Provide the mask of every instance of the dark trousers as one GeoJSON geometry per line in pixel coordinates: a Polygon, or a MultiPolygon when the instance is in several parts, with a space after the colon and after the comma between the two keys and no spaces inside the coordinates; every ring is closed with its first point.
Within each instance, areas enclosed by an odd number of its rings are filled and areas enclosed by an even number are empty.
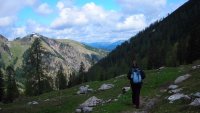
{"type": "Polygon", "coordinates": [[[131,83],[132,95],[132,103],[136,105],[136,108],[139,108],[140,102],[140,92],[142,84],[141,83],[137,84],[135,84],[131,83]]]}

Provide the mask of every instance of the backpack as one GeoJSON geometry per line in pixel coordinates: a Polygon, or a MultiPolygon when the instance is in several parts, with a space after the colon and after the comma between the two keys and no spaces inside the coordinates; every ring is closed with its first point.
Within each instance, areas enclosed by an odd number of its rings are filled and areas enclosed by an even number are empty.
{"type": "Polygon", "coordinates": [[[132,71],[131,78],[133,83],[141,83],[142,81],[141,73],[139,69],[138,68],[136,69],[132,69],[132,71]]]}

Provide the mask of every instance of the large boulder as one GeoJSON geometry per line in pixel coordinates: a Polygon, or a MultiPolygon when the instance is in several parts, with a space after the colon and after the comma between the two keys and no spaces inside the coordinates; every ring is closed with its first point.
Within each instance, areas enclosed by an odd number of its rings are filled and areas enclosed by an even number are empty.
{"type": "Polygon", "coordinates": [[[98,97],[93,96],[91,97],[85,101],[85,102],[80,105],[80,108],[87,107],[92,107],[97,106],[97,105],[102,103],[102,100],[97,98],[98,97]]]}
{"type": "Polygon", "coordinates": [[[187,79],[192,75],[189,74],[185,74],[187,75],[180,76],[173,82],[176,84],[178,84],[187,79]]]}
{"type": "Polygon", "coordinates": [[[196,98],[194,101],[189,104],[189,105],[194,106],[200,106],[200,98],[196,98]]]}
{"type": "Polygon", "coordinates": [[[192,99],[187,95],[182,94],[180,93],[176,93],[178,94],[174,94],[169,97],[168,96],[168,101],[169,99],[170,103],[174,103],[173,102],[182,98],[188,99],[192,99]]]}
{"type": "Polygon", "coordinates": [[[101,90],[105,90],[113,88],[115,86],[112,84],[102,84],[100,88],[98,89],[101,90]]]}

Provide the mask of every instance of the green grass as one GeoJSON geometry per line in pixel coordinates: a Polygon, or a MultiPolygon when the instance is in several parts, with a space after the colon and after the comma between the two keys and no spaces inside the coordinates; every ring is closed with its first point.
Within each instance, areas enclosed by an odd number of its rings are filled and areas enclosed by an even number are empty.
{"type": "MultiPolygon", "coordinates": [[[[129,86],[129,82],[126,77],[126,76],[119,78],[115,78],[105,81],[98,81],[90,82],[82,84],[83,85],[88,85],[95,90],[96,90],[104,83],[111,83],[115,85],[115,87],[111,89],[104,91],[98,91],[91,93],[83,95],[77,95],[75,94],[78,90],[81,85],[76,86],[65,90],[59,91],[55,91],[48,93],[43,94],[39,96],[33,97],[22,97],[14,102],[14,103],[2,105],[0,107],[4,109],[0,112],[7,113],[19,113],[17,112],[24,113],[70,113],[74,112],[77,107],[86,100],[92,96],[96,96],[98,98],[105,100],[112,99],[116,99],[119,94],[121,94],[121,88],[125,86],[129,86]],[[39,105],[27,105],[27,101],[28,102],[34,100],[39,101],[39,105]],[[46,99],[50,99],[50,101],[45,102],[46,99]]],[[[159,90],[164,87],[167,87],[176,77],[181,75],[185,73],[188,69],[187,65],[182,67],[174,68],[164,68],[163,70],[159,71],[155,70],[151,70],[145,71],[146,73],[146,78],[144,81],[143,87],[141,92],[141,96],[143,97],[152,98],[156,96],[154,95],[161,94],[159,90]]],[[[130,91],[125,94],[123,94],[119,99],[118,97],[118,101],[100,105],[94,108],[94,113],[118,113],[126,111],[128,111],[132,112],[136,110],[131,103],[131,91],[130,91]]],[[[156,108],[155,111],[162,109],[166,107],[165,111],[166,110],[169,110],[171,106],[167,104],[165,107],[165,103],[162,108],[156,108]]],[[[195,88],[190,90],[194,91],[197,89],[195,88]]],[[[193,88],[194,87],[199,86],[194,84],[193,88]]],[[[195,72],[197,76],[199,72],[195,72]]],[[[195,78],[193,82],[197,80],[195,78]]],[[[183,102],[177,102],[180,103],[185,103],[183,102]]],[[[182,107],[184,106],[179,105],[182,107]]],[[[184,83],[187,84],[187,82],[184,83]]]]}
{"type": "MultiPolygon", "coordinates": [[[[184,99],[179,100],[174,102],[175,103],[170,104],[168,100],[164,99],[165,97],[170,96],[170,94],[167,93],[163,94],[159,102],[155,108],[155,109],[152,110],[152,112],[161,113],[200,113],[200,107],[195,107],[187,105],[191,103],[191,101],[195,99],[193,97],[192,100],[184,100],[184,99]]],[[[188,73],[192,75],[188,80],[184,81],[180,84],[179,83],[179,87],[183,88],[183,92],[182,90],[181,92],[187,95],[190,95],[191,93],[195,93],[200,91],[200,69],[196,70],[190,71],[188,73]]]]}

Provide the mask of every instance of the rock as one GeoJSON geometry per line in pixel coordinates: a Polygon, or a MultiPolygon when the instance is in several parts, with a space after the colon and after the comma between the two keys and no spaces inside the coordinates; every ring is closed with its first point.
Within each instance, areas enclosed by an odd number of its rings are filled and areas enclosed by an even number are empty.
{"type": "Polygon", "coordinates": [[[0,112],[2,109],[3,108],[0,108],[0,112]]]}
{"type": "Polygon", "coordinates": [[[86,94],[88,90],[88,87],[83,86],[82,85],[79,89],[80,94],[86,94]]]}
{"type": "Polygon", "coordinates": [[[174,89],[178,88],[178,85],[171,85],[167,88],[170,89],[174,89]]]}
{"type": "Polygon", "coordinates": [[[31,101],[33,102],[29,102],[26,104],[31,105],[35,105],[40,104],[36,101],[31,101]]]}
{"type": "Polygon", "coordinates": [[[177,78],[176,79],[174,82],[176,84],[181,83],[183,81],[187,79],[192,75],[188,74],[185,74],[187,75],[180,76],[177,78]]]}
{"type": "Polygon", "coordinates": [[[115,86],[112,84],[102,84],[100,88],[98,89],[101,90],[105,90],[113,88],[115,86]]]}
{"type": "Polygon", "coordinates": [[[105,103],[109,103],[113,100],[111,99],[109,99],[105,101],[105,103]]]}
{"type": "Polygon", "coordinates": [[[89,85],[85,85],[87,86],[80,86],[79,91],[77,91],[77,94],[85,94],[89,92],[93,92],[93,89],[90,88],[89,90],[89,85]]]}
{"type": "Polygon", "coordinates": [[[87,92],[93,92],[94,90],[90,88],[90,89],[87,90],[87,92]]]}
{"type": "Polygon", "coordinates": [[[89,85],[84,86],[88,88],[89,88],[89,85]]]}
{"type": "Polygon", "coordinates": [[[167,89],[160,89],[160,92],[163,93],[167,92],[167,89]]]}
{"type": "Polygon", "coordinates": [[[50,99],[47,99],[43,101],[47,102],[45,101],[50,101],[50,99]]]}
{"type": "Polygon", "coordinates": [[[173,103],[173,101],[181,99],[182,98],[189,99],[191,98],[187,95],[182,94],[180,93],[176,93],[178,94],[174,94],[169,97],[168,96],[168,101],[169,99],[170,103],[173,103]]]}
{"type": "Polygon", "coordinates": [[[94,97],[91,97],[85,101],[85,102],[80,105],[80,108],[87,107],[93,107],[97,105],[102,103],[102,100],[97,98],[98,97],[92,96],[94,97]]]}
{"type": "Polygon", "coordinates": [[[36,101],[32,101],[32,104],[35,105],[40,104],[36,101]]]}
{"type": "Polygon", "coordinates": [[[118,99],[114,99],[115,102],[119,100],[118,99]]]}
{"type": "Polygon", "coordinates": [[[76,109],[75,113],[76,112],[77,113],[81,113],[81,109],[76,109]]]}
{"type": "Polygon", "coordinates": [[[200,98],[200,92],[196,92],[198,93],[193,94],[193,96],[200,98]]]}
{"type": "Polygon", "coordinates": [[[178,93],[182,90],[184,89],[180,88],[177,88],[179,89],[170,90],[169,93],[178,93]]]}
{"type": "Polygon", "coordinates": [[[158,68],[158,70],[161,70],[165,68],[163,65],[162,67],[158,68]]]}
{"type": "Polygon", "coordinates": [[[189,104],[189,105],[194,106],[200,106],[200,98],[196,98],[194,101],[189,104]]]}
{"type": "Polygon", "coordinates": [[[197,66],[192,66],[192,68],[193,70],[198,69],[200,68],[200,65],[195,65],[197,66]]]}
{"type": "Polygon", "coordinates": [[[120,94],[116,97],[119,98],[123,95],[121,94],[120,94]]]}
{"type": "Polygon", "coordinates": [[[83,112],[86,113],[92,112],[93,108],[91,107],[83,107],[83,112]]]}
{"type": "Polygon", "coordinates": [[[125,93],[129,91],[130,89],[130,87],[123,87],[122,89],[122,93],[125,93]]]}

